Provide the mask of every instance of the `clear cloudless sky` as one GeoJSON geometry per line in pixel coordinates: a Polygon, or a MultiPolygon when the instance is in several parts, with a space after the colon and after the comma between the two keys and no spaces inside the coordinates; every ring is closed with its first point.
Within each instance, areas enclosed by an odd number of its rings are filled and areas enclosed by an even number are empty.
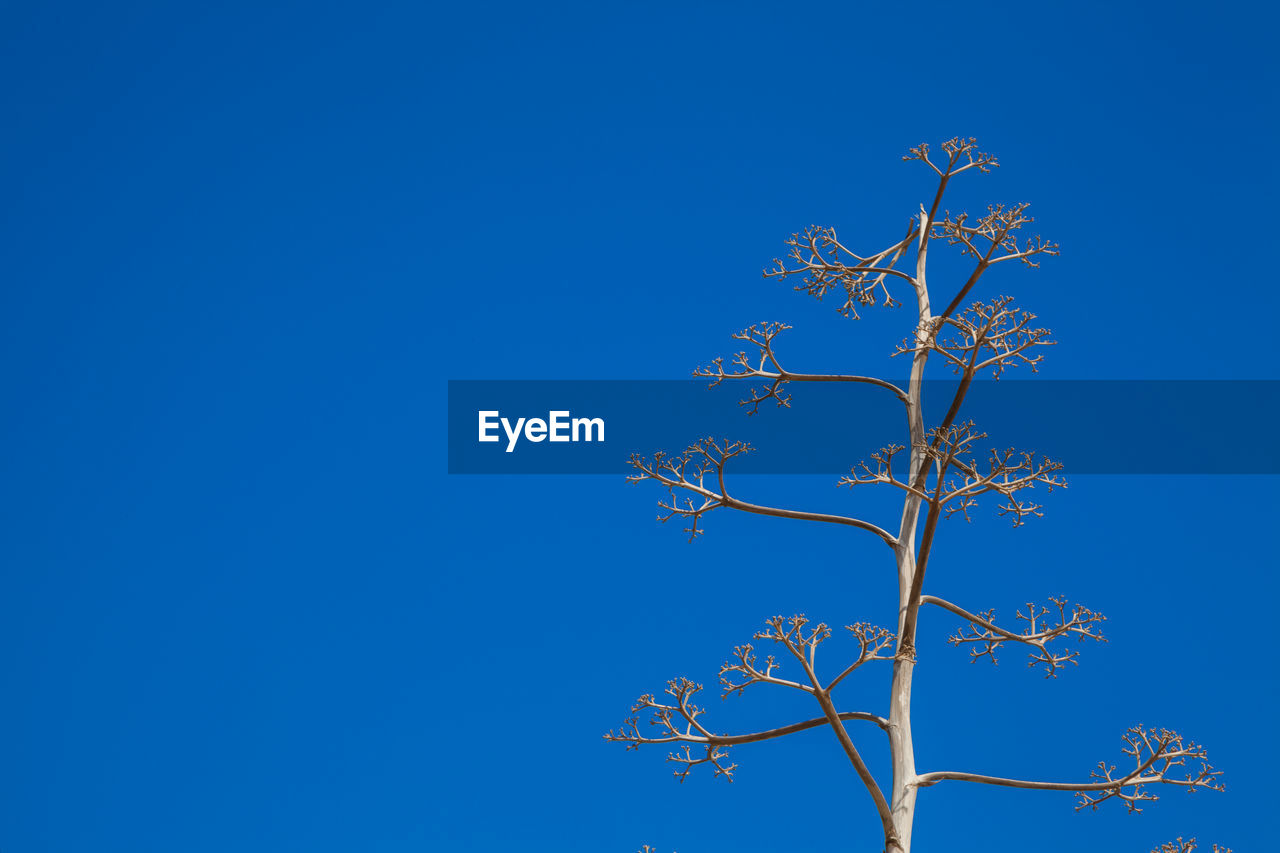
{"type": "MultiPolygon", "coordinates": [[[[1063,254],[1037,271],[996,269],[984,293],[1012,292],[1056,331],[1043,378],[1277,378],[1275,10],[1256,3],[109,4],[7,3],[0,19],[0,390],[0,677],[0,849],[6,853],[226,851],[635,851],[643,842],[683,853],[880,849],[874,812],[828,732],[738,750],[734,785],[698,773],[677,786],[659,749],[629,753],[600,739],[638,696],[680,673],[713,685],[718,664],[770,614],[801,611],[833,623],[893,620],[894,580],[883,549],[855,532],[720,512],[697,544],[652,521],[657,493],[610,477],[447,476],[444,419],[448,378],[678,378],[707,357],[734,351],[727,333],[765,318],[794,324],[790,352],[812,369],[898,373],[886,356],[911,326],[908,312],[875,310],[858,323],[758,275],[792,230],[823,222],[866,245],[893,240],[932,187],[926,171],[899,159],[909,145],[972,134],[1004,164],[996,174],[957,181],[953,208],[1026,199],[1063,254]]],[[[1099,760],[1119,761],[1120,733],[1135,722],[1173,727],[1206,744],[1227,779],[1227,794],[1169,792],[1141,815],[1074,813],[1070,795],[944,784],[921,793],[916,838],[919,851],[1143,851],[1181,834],[1257,852],[1274,845],[1275,477],[1130,477],[1078,476],[1039,519],[1016,531],[991,511],[944,526],[930,575],[935,593],[1009,617],[1020,602],[1064,592],[1108,614],[1108,644],[1083,648],[1082,665],[1047,681],[1010,649],[995,669],[943,644],[953,622],[927,613],[916,693],[919,767],[1077,780],[1099,760]]],[[[747,497],[893,519],[893,507],[810,476],[744,481],[747,497]]],[[[806,705],[763,691],[711,706],[716,728],[749,729],[813,715],[806,705]]],[[[883,712],[884,671],[849,684],[849,704],[883,712]]],[[[1238,448],[1274,437],[1240,400],[1238,448]]]]}

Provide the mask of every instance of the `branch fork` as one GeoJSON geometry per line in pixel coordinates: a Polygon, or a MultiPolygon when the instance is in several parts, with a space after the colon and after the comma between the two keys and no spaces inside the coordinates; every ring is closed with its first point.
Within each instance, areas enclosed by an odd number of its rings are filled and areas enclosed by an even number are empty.
{"type": "MultiPolygon", "coordinates": [[[[772,655],[759,664],[751,644],[735,647],[731,661],[721,665],[722,699],[741,692],[751,684],[773,684],[806,692],[818,699],[825,715],[769,730],[739,735],[715,734],[699,721],[706,710],[691,701],[704,687],[684,677],[669,680],[664,693],[675,701],[661,701],[652,694],[642,695],[631,707],[632,714],[618,730],[605,733],[605,740],[624,743],[629,751],[643,744],[674,744],[676,751],[669,753],[667,760],[679,766],[673,775],[682,783],[696,765],[710,765],[714,776],[731,781],[737,765],[728,762],[728,747],[767,740],[822,726],[837,726],[844,742],[848,740],[842,724],[855,720],[871,722],[886,730],[889,721],[868,712],[837,712],[830,698],[831,690],[865,662],[892,659],[881,653],[893,644],[894,636],[885,629],[861,622],[846,628],[860,645],[856,659],[824,686],[816,674],[816,648],[832,634],[824,623],[812,624],[803,614],[787,618],[774,617],[752,638],[779,643],[803,668],[807,684],[780,678],[773,673],[780,667],[772,655]],[[648,736],[640,731],[640,715],[650,713],[649,723],[658,732],[648,736]]],[[[862,762],[849,741],[847,748],[856,762],[862,762]]]]}

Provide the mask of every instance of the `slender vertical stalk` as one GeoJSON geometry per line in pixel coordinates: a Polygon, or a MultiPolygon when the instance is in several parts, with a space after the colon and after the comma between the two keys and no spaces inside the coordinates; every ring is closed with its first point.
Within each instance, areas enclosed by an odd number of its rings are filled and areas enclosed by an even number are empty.
{"type": "MultiPolygon", "coordinates": [[[[914,750],[911,723],[911,691],[916,652],[914,622],[909,616],[914,609],[911,597],[916,571],[916,531],[921,503],[920,497],[909,493],[905,499],[895,553],[898,573],[899,599],[898,640],[894,663],[890,702],[889,733],[892,764],[891,812],[894,825],[894,835],[885,839],[887,853],[909,853],[916,795],[914,750]]],[[[917,482],[928,459],[922,448],[925,437],[922,406],[923,377],[928,355],[927,348],[918,346],[912,362],[906,405],[911,452],[909,482],[917,482]]],[[[932,319],[925,272],[929,236],[934,212],[926,213],[922,207],[917,258],[916,289],[918,312],[916,335],[920,338],[929,335],[932,319]]],[[[945,188],[945,180],[937,191],[940,198],[945,188]]]]}

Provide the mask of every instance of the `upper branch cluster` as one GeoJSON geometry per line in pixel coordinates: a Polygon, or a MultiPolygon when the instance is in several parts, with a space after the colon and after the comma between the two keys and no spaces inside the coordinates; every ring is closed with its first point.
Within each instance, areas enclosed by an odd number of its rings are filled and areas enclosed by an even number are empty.
{"type": "Polygon", "coordinates": [[[947,178],[973,168],[985,174],[1000,165],[994,155],[978,150],[976,138],[954,137],[940,144],[941,149],[947,156],[946,162],[939,166],[940,158],[930,157],[931,147],[926,142],[909,149],[909,154],[902,157],[903,161],[919,160],[927,165],[941,178],[947,178]]]}
{"type": "Polygon", "coordinates": [[[1017,232],[1035,220],[1026,213],[1029,206],[1026,202],[1008,206],[1001,204],[988,206],[987,213],[970,222],[969,213],[952,214],[948,211],[933,227],[933,236],[960,247],[962,254],[974,256],[985,266],[1009,260],[1020,260],[1029,267],[1039,267],[1038,255],[1059,255],[1059,244],[1046,241],[1038,234],[1019,241],[1017,232]]]}

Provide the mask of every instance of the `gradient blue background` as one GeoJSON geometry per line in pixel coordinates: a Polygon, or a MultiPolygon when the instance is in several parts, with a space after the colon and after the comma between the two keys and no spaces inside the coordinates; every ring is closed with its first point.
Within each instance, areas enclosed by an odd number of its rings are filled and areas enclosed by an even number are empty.
{"type": "MultiPolygon", "coordinates": [[[[656,751],[628,754],[599,740],[638,696],[680,672],[713,684],[718,663],[769,614],[801,610],[835,623],[892,619],[893,574],[881,547],[854,532],[721,513],[696,545],[652,521],[655,492],[605,477],[446,477],[444,411],[446,378],[675,378],[732,346],[727,333],[764,318],[796,325],[786,353],[806,370],[898,370],[884,358],[910,325],[907,313],[875,311],[858,324],[757,275],[790,232],[817,221],[872,244],[893,240],[932,187],[926,171],[898,159],[910,144],[973,134],[1005,164],[997,174],[957,181],[952,208],[1028,199],[1064,253],[1036,273],[997,267],[983,293],[1015,292],[1061,339],[1042,372],[1051,377],[1275,378],[1275,22],[1270,9],[1232,2],[1207,4],[591,4],[6,5],[0,27],[0,217],[2,433],[0,461],[0,851],[633,851],[643,842],[683,852],[880,849],[873,812],[827,732],[739,750],[735,785],[698,775],[678,787],[656,751]]],[[[1143,851],[1180,833],[1256,851],[1269,846],[1274,764],[1274,477],[1077,477],[1043,519],[1016,531],[992,514],[942,530],[931,590],[977,610],[1065,592],[1108,614],[1109,645],[1085,648],[1082,666],[1047,682],[1011,651],[994,670],[941,643],[952,620],[929,613],[916,691],[919,766],[1074,779],[1119,754],[1119,733],[1135,722],[1176,727],[1209,745],[1229,793],[1168,796],[1141,816],[1073,813],[1070,796],[944,784],[920,796],[918,850],[1143,851]]],[[[744,495],[892,520],[890,497],[836,492],[828,478],[758,478],[742,484],[744,495]]],[[[711,707],[725,730],[782,723],[813,710],[764,690],[711,707]]],[[[848,703],[880,711],[886,672],[849,684],[848,703]]],[[[1272,440],[1240,403],[1242,441],[1272,440]]]]}

